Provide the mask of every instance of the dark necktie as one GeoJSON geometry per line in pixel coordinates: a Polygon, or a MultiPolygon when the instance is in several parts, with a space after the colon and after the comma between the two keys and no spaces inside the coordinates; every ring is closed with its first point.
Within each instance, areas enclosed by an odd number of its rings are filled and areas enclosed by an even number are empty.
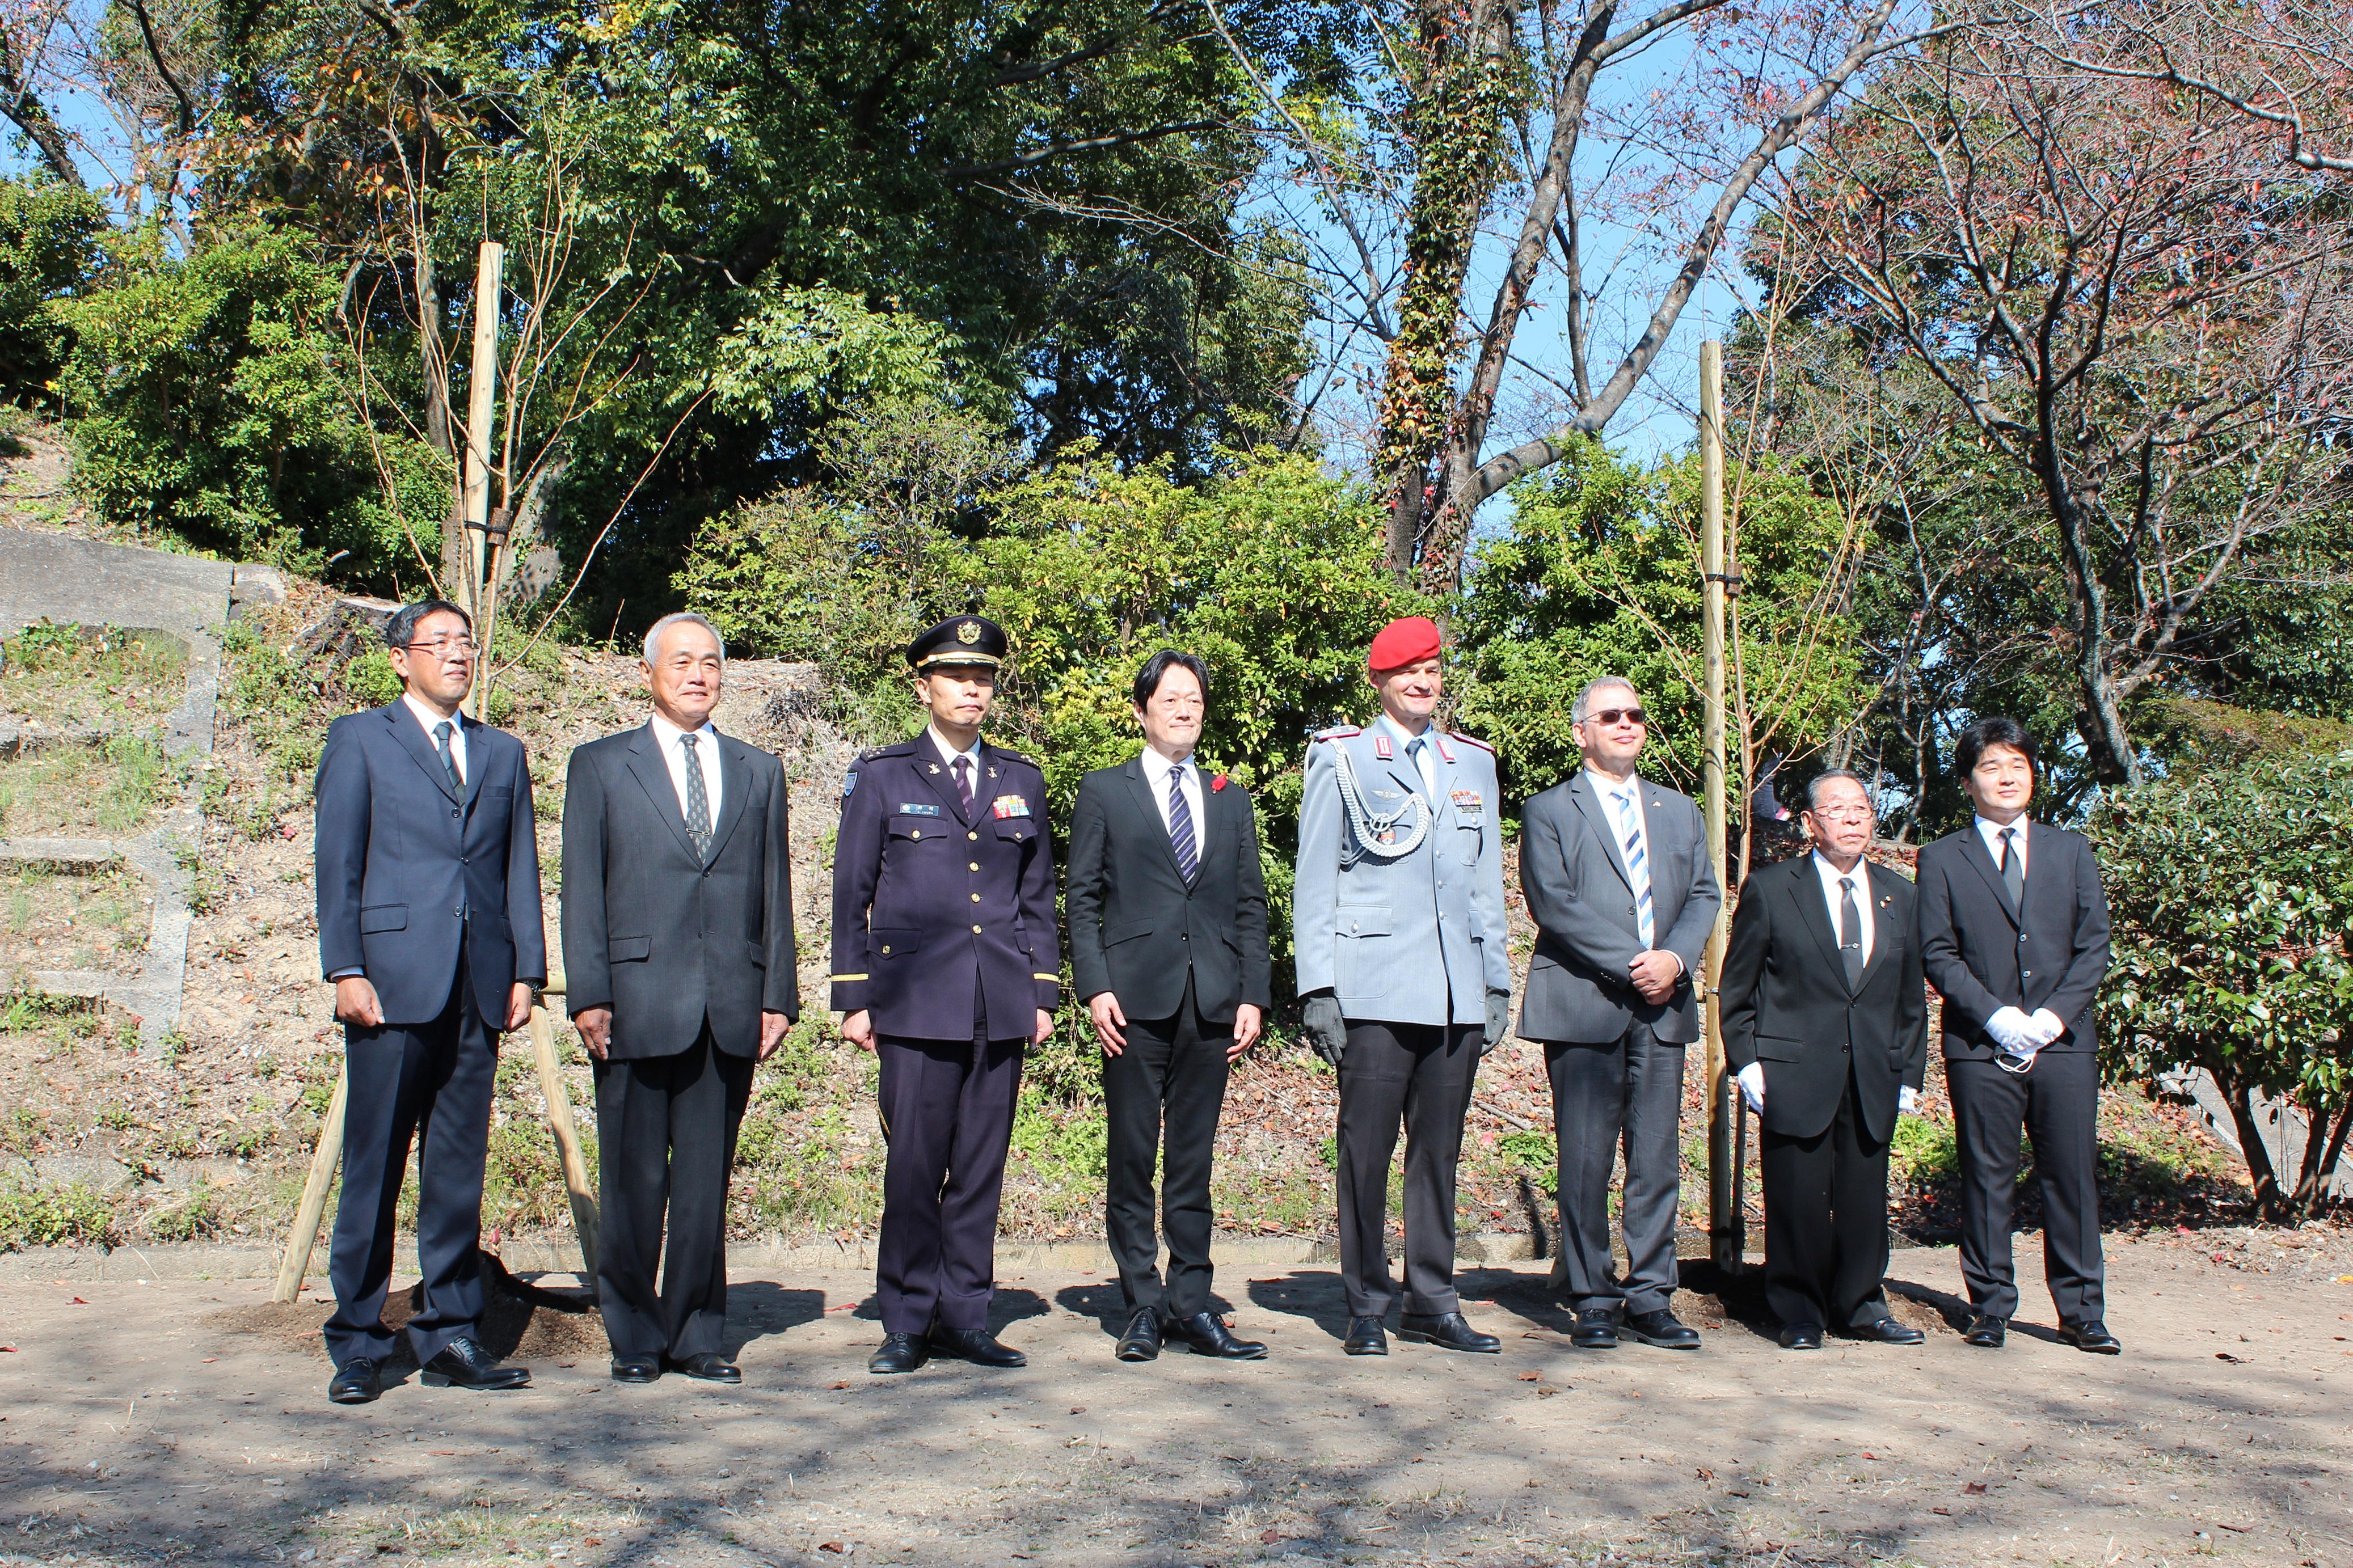
{"type": "Polygon", "coordinates": [[[1423,794],[1428,796],[1430,790],[1430,783],[1423,773],[1422,765],[1426,737],[1417,736],[1409,742],[1406,750],[1407,760],[1414,772],[1414,776],[1423,794]]]}
{"type": "Polygon", "coordinates": [[[463,782],[454,760],[451,743],[452,723],[447,720],[436,724],[434,731],[440,761],[453,791],[462,795],[464,786],[463,782]]]}
{"type": "Polygon", "coordinates": [[[2000,865],[2000,873],[2011,910],[2015,915],[2022,907],[2023,870],[2013,839],[2016,829],[2005,827],[1999,832],[2002,850],[2000,865]]]}
{"type": "Polygon", "coordinates": [[[1840,947],[1847,982],[1851,992],[1859,988],[1865,965],[1862,944],[1860,912],[1854,898],[1854,882],[1851,877],[1841,877],[1839,881],[1841,891],[1840,916],[1840,947]]]}
{"type": "Polygon", "coordinates": [[[954,759],[952,769],[965,817],[971,819],[975,805],[975,795],[971,776],[971,763],[969,757],[961,754],[954,759]]]}
{"type": "Polygon", "coordinates": [[[1180,763],[1170,770],[1168,790],[1168,819],[1172,847],[1182,875],[1188,883],[1194,879],[1198,869],[1198,849],[1191,811],[1182,786],[1186,769],[1180,763]]]}
{"type": "Polygon", "coordinates": [[[685,802],[684,823],[700,858],[707,860],[710,853],[711,818],[706,783],[699,760],[698,734],[685,733],[680,737],[684,752],[685,802]]]}

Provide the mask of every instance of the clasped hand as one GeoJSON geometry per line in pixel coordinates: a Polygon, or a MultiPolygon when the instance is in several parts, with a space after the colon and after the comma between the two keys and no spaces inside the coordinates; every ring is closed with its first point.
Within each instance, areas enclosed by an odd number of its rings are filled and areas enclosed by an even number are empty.
{"type": "Polygon", "coordinates": [[[2031,1060],[2036,1053],[2065,1034],[2066,1025],[2046,1007],[2030,1016],[2013,1005],[1999,1008],[1987,1021],[1986,1029],[2007,1054],[2031,1060]]]}

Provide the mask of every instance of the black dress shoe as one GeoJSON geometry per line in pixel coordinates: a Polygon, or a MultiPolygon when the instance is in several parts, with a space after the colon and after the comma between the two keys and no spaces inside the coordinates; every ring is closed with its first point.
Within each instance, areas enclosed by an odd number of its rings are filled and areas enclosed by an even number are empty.
{"type": "Polygon", "coordinates": [[[1264,1342],[1238,1340],[1215,1313],[1205,1311],[1181,1319],[1171,1319],[1166,1326],[1166,1338],[1186,1343],[1195,1354],[1227,1359],[1263,1359],[1268,1352],[1264,1342]]]}
{"type": "Polygon", "coordinates": [[[911,1373],[923,1367],[931,1357],[926,1337],[920,1333],[887,1333],[882,1344],[869,1360],[870,1373],[887,1374],[911,1373]]]}
{"type": "Polygon", "coordinates": [[[931,1348],[934,1354],[962,1360],[976,1365],[998,1368],[1019,1368],[1028,1365],[1024,1352],[1004,1345],[987,1328],[967,1330],[934,1326],[931,1335],[931,1348]]]}
{"type": "Polygon", "coordinates": [[[1820,1326],[1809,1323],[1787,1324],[1779,1331],[1778,1341],[1781,1347],[1788,1350],[1812,1351],[1822,1347],[1822,1331],[1820,1326]]]}
{"type": "Polygon", "coordinates": [[[2007,1320],[1982,1314],[1973,1316],[1964,1336],[1964,1342],[1968,1345],[1982,1348],[2000,1349],[2005,1344],[2007,1320]]]}
{"type": "Polygon", "coordinates": [[[1583,1349],[1614,1349],[1619,1342],[1619,1321],[1616,1311],[1607,1308],[1585,1308],[1577,1310],[1576,1325],[1569,1337],[1572,1347],[1583,1349]]]}
{"type": "Polygon", "coordinates": [[[454,1340],[423,1365],[420,1380],[427,1386],[455,1386],[480,1391],[498,1391],[523,1387],[532,1376],[527,1367],[502,1365],[470,1337],[461,1336],[454,1340]]]}
{"type": "Polygon", "coordinates": [[[661,1376],[661,1363],[658,1357],[650,1355],[614,1356],[609,1368],[612,1382],[627,1384],[650,1384],[661,1376]]]}
{"type": "Polygon", "coordinates": [[[331,1402],[342,1405],[356,1405],[373,1402],[380,1396],[381,1382],[379,1364],[375,1359],[358,1355],[338,1367],[328,1386],[327,1393],[331,1402]]]}
{"type": "Polygon", "coordinates": [[[1475,1330],[1459,1310],[1435,1314],[1403,1313],[1398,1336],[1402,1340],[1436,1345],[1446,1349],[1474,1353],[1499,1353],[1502,1342],[1498,1337],[1475,1330]]]}
{"type": "Polygon", "coordinates": [[[2063,1323],[2058,1332],[2061,1341],[2086,1352],[2110,1355],[2121,1353],[2121,1342],[2105,1328],[2101,1320],[2085,1320],[2072,1323],[2063,1323]]]}
{"type": "Polygon", "coordinates": [[[1701,1347],[1701,1337],[1698,1331],[1680,1322],[1668,1309],[1660,1309],[1651,1311],[1630,1315],[1616,1331],[1621,1338],[1630,1337],[1655,1347],[1680,1350],[1695,1350],[1701,1347]]]}
{"type": "Polygon", "coordinates": [[[1864,1342],[1909,1346],[1925,1343],[1925,1335],[1922,1331],[1905,1324],[1891,1316],[1868,1324],[1851,1327],[1847,1331],[1847,1337],[1864,1342]]]}
{"type": "Polygon", "coordinates": [[[1121,1362],[1140,1363],[1156,1360],[1163,1345],[1163,1333],[1158,1308],[1144,1307],[1135,1310],[1115,1348],[1115,1355],[1121,1362]]]}
{"type": "Polygon", "coordinates": [[[1382,1318],[1376,1316],[1353,1316],[1342,1348],[1349,1355],[1388,1355],[1388,1348],[1382,1318]]]}
{"type": "Polygon", "coordinates": [[[669,1363],[670,1369],[689,1377],[703,1381],[731,1384],[740,1384],[742,1380],[739,1368],[716,1352],[698,1352],[669,1363]]]}

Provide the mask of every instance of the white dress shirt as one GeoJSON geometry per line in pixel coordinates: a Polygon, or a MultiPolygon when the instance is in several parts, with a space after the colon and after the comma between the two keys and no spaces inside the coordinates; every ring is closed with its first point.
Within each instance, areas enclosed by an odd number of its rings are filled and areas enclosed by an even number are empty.
{"type": "MultiPolygon", "coordinates": [[[[1638,774],[1630,774],[1622,783],[1589,766],[1585,771],[1610,824],[1612,847],[1638,896],[1646,886],[1652,887],[1655,905],[1655,889],[1648,869],[1655,863],[1648,847],[1646,817],[1640,798],[1642,786],[1638,774]],[[1630,851],[1625,840],[1626,802],[1631,802],[1632,834],[1641,848],[1645,870],[1638,880],[1632,867],[1630,851]]],[[[1656,941],[1655,918],[1651,919],[1652,930],[1642,934],[1646,949],[1656,941]]],[[[1685,967],[1679,953],[1675,958],[1679,970],[1685,967]]]]}
{"type": "Polygon", "coordinates": [[[423,727],[428,742],[438,752],[438,742],[435,735],[436,728],[445,722],[450,725],[449,745],[452,760],[461,786],[469,777],[466,740],[462,716],[453,716],[447,719],[412,693],[404,690],[402,700],[404,704],[423,727]]]}
{"type": "Polygon", "coordinates": [[[1833,937],[1841,935],[1841,879],[1853,881],[1853,896],[1859,917],[1862,961],[1868,965],[1875,946],[1875,924],[1867,863],[1859,859],[1852,872],[1841,872],[1817,849],[1811,856],[1826,900],[1833,937]]]}
{"type": "Polygon", "coordinates": [[[2017,858],[2022,878],[2028,868],[2028,844],[2031,834],[2031,820],[2023,813],[2006,827],[1980,816],[1975,817],[1975,825],[1997,867],[2000,867],[2003,857],[2003,846],[2000,835],[2006,830],[2014,830],[2010,844],[2017,858]]]}
{"type": "Polygon", "coordinates": [[[1168,798],[1168,780],[1172,772],[1182,768],[1181,789],[1189,811],[1194,829],[1197,857],[1203,845],[1205,818],[1203,789],[1198,763],[1190,753],[1182,763],[1173,763],[1147,744],[1139,757],[1146,784],[1161,816],[1165,832],[1173,832],[1168,798]]]}
{"type": "MultiPolygon", "coordinates": [[[[649,721],[672,783],[683,818],[687,803],[687,749],[680,742],[687,732],[657,713],[649,721]]],[[[719,816],[722,795],[721,770],[718,745],[719,737],[714,726],[707,720],[694,733],[699,738],[694,752],[704,782],[709,815],[706,827],[715,828],[719,816]]]]}
{"type": "Polygon", "coordinates": [[[1435,755],[1435,736],[1428,728],[1419,738],[1409,732],[1385,711],[1377,722],[1377,727],[1383,728],[1394,738],[1400,757],[1414,757],[1417,761],[1426,802],[1434,806],[1438,795],[1435,755]],[[1417,739],[1421,742],[1419,752],[1409,750],[1417,739]]]}

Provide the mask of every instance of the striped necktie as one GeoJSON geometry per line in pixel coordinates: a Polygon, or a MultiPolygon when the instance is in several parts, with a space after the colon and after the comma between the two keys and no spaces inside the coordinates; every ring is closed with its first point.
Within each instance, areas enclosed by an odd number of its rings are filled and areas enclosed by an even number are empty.
{"type": "Polygon", "coordinates": [[[1640,936],[1645,950],[1652,948],[1654,936],[1653,896],[1642,829],[1634,794],[1630,792],[1614,795],[1619,809],[1620,837],[1628,875],[1634,893],[1640,936]]]}
{"type": "Polygon", "coordinates": [[[1198,848],[1192,814],[1182,786],[1186,771],[1185,763],[1178,763],[1171,768],[1168,777],[1168,821],[1172,848],[1183,877],[1189,884],[1198,873],[1198,848]]]}

